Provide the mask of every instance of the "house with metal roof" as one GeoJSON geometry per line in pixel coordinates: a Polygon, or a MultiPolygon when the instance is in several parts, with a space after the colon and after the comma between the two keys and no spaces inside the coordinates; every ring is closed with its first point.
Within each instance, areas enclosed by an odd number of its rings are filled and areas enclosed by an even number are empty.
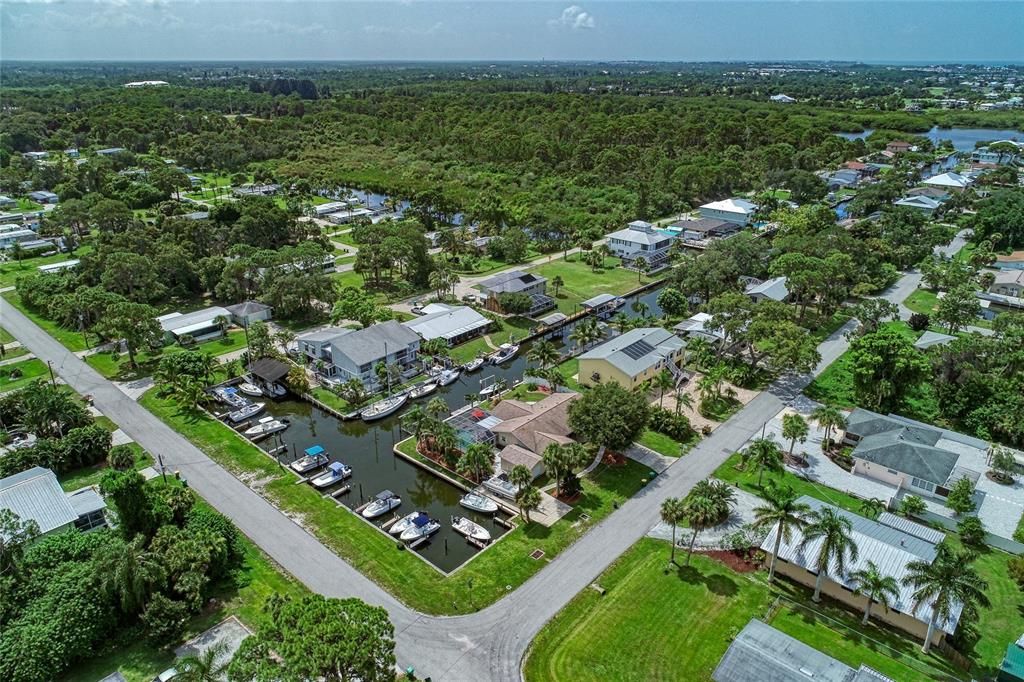
{"type": "Polygon", "coordinates": [[[444,340],[448,346],[453,346],[482,334],[490,325],[491,321],[469,306],[455,306],[433,302],[423,308],[423,315],[403,323],[405,327],[418,334],[421,339],[427,341],[440,338],[444,340]]]}
{"type": "Polygon", "coordinates": [[[612,233],[607,236],[607,246],[612,254],[621,258],[625,267],[631,267],[635,260],[642,257],[646,260],[649,269],[657,269],[668,261],[671,244],[675,237],[671,234],[656,230],[652,224],[644,221],[637,220],[629,223],[624,229],[612,233]]]}
{"type": "Polygon", "coordinates": [[[807,682],[811,680],[818,682],[895,682],[866,666],[855,669],[757,619],[752,619],[736,637],[730,645],[710,678],[715,682],[807,682]]]}
{"type": "Polygon", "coordinates": [[[272,315],[272,307],[255,301],[248,300],[225,308],[230,313],[232,321],[239,326],[245,328],[254,322],[259,321],[266,321],[270,319],[272,315]]]}
{"type": "Polygon", "coordinates": [[[485,307],[492,311],[502,313],[501,298],[502,294],[523,294],[530,297],[531,305],[526,314],[531,317],[556,307],[555,299],[546,294],[547,278],[534,273],[516,270],[498,274],[482,282],[479,286],[485,295],[485,307]]]}
{"type": "Polygon", "coordinates": [[[397,365],[403,375],[410,374],[417,362],[421,336],[396,321],[390,320],[358,330],[338,327],[329,328],[297,337],[298,348],[319,375],[342,382],[355,378],[371,391],[383,388],[374,370],[378,364],[397,365]]]}
{"type": "Polygon", "coordinates": [[[933,176],[923,181],[924,185],[932,186],[950,190],[963,190],[971,184],[971,180],[964,176],[954,172],[948,172],[933,176]]]}
{"type": "Polygon", "coordinates": [[[741,226],[736,223],[717,218],[702,218],[694,220],[680,220],[669,225],[669,229],[678,231],[681,238],[686,241],[701,241],[711,239],[730,237],[741,230],[741,226]]]}
{"type": "Polygon", "coordinates": [[[101,497],[91,487],[65,494],[52,470],[39,467],[34,467],[0,480],[0,509],[9,509],[22,520],[32,520],[37,523],[40,535],[57,533],[74,528],[89,530],[106,524],[104,513],[106,506],[101,497]]]}
{"type": "Polygon", "coordinates": [[[755,278],[750,278],[746,284],[744,292],[750,299],[756,303],[764,300],[771,300],[779,302],[785,301],[789,295],[789,291],[787,285],[787,277],[781,276],[762,281],[755,278]]]}
{"type": "MultiPolygon", "coordinates": [[[[873,562],[883,574],[893,577],[898,585],[898,592],[888,609],[874,606],[873,617],[923,640],[933,615],[931,606],[924,603],[914,608],[913,587],[902,583],[909,572],[908,565],[915,561],[933,562],[937,555],[937,543],[928,538],[929,528],[905,519],[898,528],[850,512],[805,495],[798,500],[809,506],[814,513],[828,507],[851,523],[851,537],[858,549],[857,559],[846,562],[845,571],[840,572],[835,561],[831,563],[822,584],[822,593],[860,612],[866,608],[866,598],[852,592],[857,586],[851,575],[866,567],[868,561],[873,562]]],[[[819,538],[804,543],[803,533],[796,529],[788,538],[782,537],[775,572],[810,588],[816,584],[817,574],[814,568],[823,540],[819,538]]],[[[931,637],[934,645],[956,631],[963,607],[962,603],[953,603],[948,619],[940,619],[931,637]]],[[[779,528],[776,524],[759,547],[770,556],[774,552],[779,528]]]]}
{"type": "Polygon", "coordinates": [[[188,313],[173,312],[156,318],[164,333],[165,343],[173,343],[178,341],[186,335],[197,341],[201,341],[224,336],[226,325],[222,321],[230,322],[231,317],[228,310],[219,306],[213,306],[188,313]]]}
{"type": "Polygon", "coordinates": [[[758,209],[757,205],[747,200],[739,198],[731,198],[724,200],[708,203],[699,207],[699,212],[702,218],[712,218],[727,221],[742,226],[746,226],[758,209]]]}
{"type": "Polygon", "coordinates": [[[920,350],[926,350],[931,347],[945,345],[955,340],[955,336],[929,330],[923,333],[914,343],[914,347],[920,350]]]}
{"type": "Polygon", "coordinates": [[[893,202],[894,206],[918,210],[927,215],[931,215],[941,207],[942,203],[938,200],[928,196],[920,195],[905,196],[893,202]]]}
{"type": "Polygon", "coordinates": [[[607,341],[581,355],[579,359],[579,382],[587,387],[602,382],[612,381],[630,390],[653,377],[666,368],[676,374],[686,344],[673,333],[660,327],[645,327],[634,329],[607,341]]]}
{"type": "Polygon", "coordinates": [[[992,286],[988,288],[989,293],[1005,296],[1021,298],[1024,297],[1024,270],[1018,270],[1008,269],[995,272],[992,286]]]}
{"type": "Polygon", "coordinates": [[[712,315],[702,312],[698,312],[689,318],[672,327],[676,334],[685,340],[696,338],[701,338],[716,346],[722,342],[725,338],[725,333],[723,329],[712,329],[711,326],[712,315]]]}

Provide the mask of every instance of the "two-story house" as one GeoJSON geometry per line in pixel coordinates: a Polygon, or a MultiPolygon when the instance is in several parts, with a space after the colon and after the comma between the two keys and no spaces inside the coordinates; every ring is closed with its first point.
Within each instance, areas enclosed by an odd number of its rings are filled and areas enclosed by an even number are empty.
{"type": "Polygon", "coordinates": [[[707,203],[699,207],[699,212],[702,218],[713,218],[722,220],[742,226],[747,226],[759,207],[755,204],[742,198],[731,198],[725,200],[707,203]]]}
{"type": "Polygon", "coordinates": [[[420,342],[420,336],[393,319],[358,330],[335,327],[297,337],[298,348],[318,374],[340,382],[355,378],[371,391],[383,388],[377,376],[375,369],[378,364],[397,365],[403,373],[411,369],[417,361],[420,342]]]}
{"type": "Polygon", "coordinates": [[[1024,270],[1009,269],[1007,270],[1001,270],[995,273],[993,283],[989,288],[990,293],[1019,298],[1024,298],[1024,270]]]}
{"type": "Polygon", "coordinates": [[[607,238],[607,246],[612,254],[622,258],[624,267],[631,267],[635,260],[641,257],[645,259],[650,270],[657,269],[668,261],[670,249],[674,236],[657,230],[648,222],[638,220],[630,223],[623,229],[609,234],[607,238]]]}
{"type": "Polygon", "coordinates": [[[501,300],[502,294],[523,294],[530,298],[530,306],[525,314],[532,317],[542,312],[554,308],[556,304],[554,299],[546,294],[547,278],[536,274],[522,271],[516,270],[495,275],[481,283],[480,287],[485,296],[485,307],[489,310],[501,313],[508,312],[502,309],[501,300]]]}
{"type": "Polygon", "coordinates": [[[659,327],[635,328],[586,352],[579,357],[579,382],[585,386],[611,381],[631,390],[647,380],[652,379],[665,368],[676,375],[680,372],[678,365],[684,355],[685,342],[671,332],[659,327]]]}

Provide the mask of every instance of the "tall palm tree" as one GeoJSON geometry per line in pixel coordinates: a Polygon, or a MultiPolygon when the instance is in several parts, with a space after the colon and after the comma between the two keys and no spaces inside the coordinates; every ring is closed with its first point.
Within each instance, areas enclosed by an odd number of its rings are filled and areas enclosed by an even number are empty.
{"type": "Polygon", "coordinates": [[[509,481],[521,491],[531,484],[533,480],[533,475],[529,468],[521,464],[519,465],[515,465],[508,475],[509,481]]]}
{"type": "Polygon", "coordinates": [[[565,285],[563,278],[559,275],[556,275],[551,281],[551,283],[554,288],[554,295],[557,299],[560,289],[565,285]]]}
{"type": "Polygon", "coordinates": [[[484,475],[492,473],[494,468],[494,459],[489,445],[485,443],[474,443],[469,445],[458,462],[458,467],[461,472],[470,474],[478,483],[484,480],[484,475]]]}
{"type": "Polygon", "coordinates": [[[809,429],[807,424],[803,417],[796,413],[792,413],[783,415],[782,424],[782,436],[790,441],[788,456],[791,460],[795,446],[798,440],[802,443],[806,441],[809,429]]]}
{"type": "Polygon", "coordinates": [[[230,657],[225,656],[226,646],[225,642],[220,642],[195,655],[185,656],[175,663],[176,675],[173,679],[177,682],[220,682],[226,678],[227,668],[231,661],[230,657]]]}
{"type": "Polygon", "coordinates": [[[426,405],[425,412],[433,418],[437,419],[450,411],[448,406],[444,399],[438,396],[431,399],[426,405]]]}
{"type": "Polygon", "coordinates": [[[541,340],[534,343],[531,347],[527,355],[528,360],[535,362],[541,367],[546,367],[555,364],[560,357],[558,350],[551,341],[545,340],[541,340]]]}
{"type": "Polygon", "coordinates": [[[824,507],[810,515],[808,524],[804,530],[801,551],[815,541],[821,541],[814,564],[817,574],[814,593],[812,600],[816,603],[820,601],[820,593],[824,578],[828,573],[831,564],[835,563],[838,574],[845,573],[847,561],[855,561],[858,556],[858,547],[852,539],[852,525],[849,519],[830,507],[824,507]]]}
{"type": "Polygon", "coordinates": [[[411,433],[419,445],[421,440],[428,429],[429,422],[431,421],[430,417],[420,405],[413,405],[402,415],[401,420],[407,431],[411,433]]]}
{"type": "Polygon", "coordinates": [[[777,533],[769,571],[769,581],[773,581],[778,555],[783,539],[787,544],[791,542],[793,530],[801,530],[808,524],[807,517],[811,511],[810,505],[798,502],[796,493],[788,486],[782,488],[771,486],[764,496],[767,504],[754,508],[755,518],[755,527],[763,530],[777,527],[777,533]]]}
{"type": "Polygon", "coordinates": [[[682,407],[692,410],[693,408],[693,403],[692,396],[686,392],[684,384],[675,387],[675,413],[679,414],[682,407]]]}
{"type": "Polygon", "coordinates": [[[663,404],[665,393],[675,387],[675,378],[668,369],[662,369],[658,374],[653,377],[653,386],[659,390],[659,407],[663,408],[663,404]]]}
{"type": "Polygon", "coordinates": [[[695,495],[692,490],[685,503],[685,519],[691,528],[692,532],[687,554],[686,565],[689,565],[697,535],[703,530],[718,521],[720,517],[720,510],[713,500],[707,497],[695,495]]]}
{"type": "Polygon", "coordinates": [[[825,442],[829,441],[833,430],[837,431],[846,428],[846,420],[841,410],[831,405],[821,405],[811,412],[810,416],[812,420],[825,430],[825,442]]]}
{"type": "Polygon", "coordinates": [[[108,596],[117,598],[123,613],[129,614],[138,612],[151,594],[166,578],[166,571],[159,557],[146,549],[146,538],[139,534],[130,542],[116,542],[107,545],[99,556],[96,565],[96,579],[100,591],[108,596]]]}
{"type": "Polygon", "coordinates": [[[676,550],[676,533],[678,525],[686,519],[686,505],[684,500],[680,498],[669,497],[664,500],[661,506],[660,511],[661,521],[672,526],[672,541],[670,561],[674,565],[676,562],[675,558],[676,550]]]}
{"type": "Polygon", "coordinates": [[[877,565],[873,561],[868,560],[865,568],[852,572],[849,579],[857,585],[853,594],[860,594],[866,597],[867,601],[861,625],[866,625],[869,620],[873,603],[878,602],[888,611],[891,600],[897,599],[899,592],[899,585],[894,577],[882,573],[877,565]]]}
{"type": "Polygon", "coordinates": [[[637,271],[638,277],[638,283],[642,281],[642,276],[650,269],[650,265],[646,258],[640,256],[633,261],[633,268],[637,271]]]}
{"type": "Polygon", "coordinates": [[[433,439],[435,446],[449,468],[453,468],[457,461],[454,455],[459,444],[458,438],[454,428],[443,422],[437,422],[434,429],[433,439]]]}
{"type": "Polygon", "coordinates": [[[758,472],[757,487],[762,488],[763,474],[765,470],[776,472],[782,470],[783,458],[782,453],[777,443],[769,438],[758,438],[751,442],[742,456],[745,466],[754,466],[758,472]]]}
{"type": "Polygon", "coordinates": [[[566,457],[564,447],[558,443],[551,443],[546,446],[542,456],[542,461],[546,469],[552,476],[555,480],[555,492],[556,498],[560,493],[560,485],[563,473],[566,467],[566,457]]]}
{"type": "Polygon", "coordinates": [[[596,320],[592,318],[586,318],[576,325],[569,338],[576,343],[579,347],[584,349],[591,343],[601,338],[601,333],[596,320]]]}
{"type": "Polygon", "coordinates": [[[615,315],[610,321],[610,324],[621,334],[623,334],[631,329],[633,325],[633,320],[624,313],[620,312],[615,315]]]}
{"type": "Polygon", "coordinates": [[[530,523],[530,512],[539,508],[542,499],[540,492],[536,487],[529,485],[521,491],[517,498],[517,502],[524,516],[526,523],[530,523]]]}
{"type": "Polygon", "coordinates": [[[922,651],[928,654],[934,630],[940,622],[948,619],[957,603],[988,606],[989,602],[985,594],[988,586],[971,564],[977,555],[969,551],[955,552],[944,543],[940,543],[935,561],[930,563],[924,560],[913,561],[907,564],[908,573],[902,584],[916,588],[912,596],[914,613],[923,605],[929,606],[932,610],[922,651]]]}

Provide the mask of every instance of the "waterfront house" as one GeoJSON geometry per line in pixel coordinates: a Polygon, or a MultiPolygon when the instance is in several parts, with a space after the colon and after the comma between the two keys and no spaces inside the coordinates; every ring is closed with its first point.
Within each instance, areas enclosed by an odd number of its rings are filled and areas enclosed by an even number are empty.
{"type": "Polygon", "coordinates": [[[679,231],[681,238],[686,241],[701,241],[712,239],[729,237],[742,230],[739,224],[718,218],[702,218],[695,220],[683,220],[672,223],[669,228],[679,231]]]}
{"type": "Polygon", "coordinates": [[[784,275],[763,281],[756,278],[747,278],[744,292],[750,299],[756,303],[764,300],[770,300],[781,302],[787,300],[789,293],[787,285],[787,279],[784,275]]]}
{"type": "Polygon", "coordinates": [[[950,194],[947,190],[937,187],[916,187],[908,190],[907,189],[906,196],[925,196],[936,200],[940,202],[944,202],[950,198],[950,194]]]}
{"type": "Polygon", "coordinates": [[[673,329],[677,335],[686,340],[697,338],[701,338],[707,341],[711,344],[716,347],[721,344],[725,337],[725,332],[721,329],[710,329],[712,315],[703,312],[699,312],[687,319],[674,326],[673,329]]]}
{"type": "Polygon", "coordinates": [[[1004,140],[1000,143],[1007,143],[1016,147],[1017,151],[1015,152],[1007,150],[993,150],[988,146],[979,147],[972,152],[971,159],[973,163],[981,164],[1002,165],[1010,165],[1016,163],[1021,157],[1021,150],[1024,150],[1024,143],[1020,143],[1008,140],[1004,140]]]}
{"type": "Polygon", "coordinates": [[[933,176],[923,181],[924,185],[942,188],[947,190],[956,191],[963,190],[971,184],[971,180],[964,176],[954,172],[948,172],[933,176]]]}
{"type": "MultiPolygon", "coordinates": [[[[816,512],[827,507],[850,521],[852,539],[859,551],[857,559],[846,562],[846,571],[841,573],[833,560],[822,583],[822,594],[862,613],[866,605],[866,597],[853,591],[857,585],[851,576],[871,561],[896,580],[899,591],[887,609],[875,607],[872,616],[923,641],[933,614],[931,606],[923,604],[914,610],[913,586],[904,585],[903,580],[909,573],[908,565],[915,561],[934,562],[942,533],[909,520],[890,515],[875,521],[804,495],[798,500],[816,512]]],[[[819,537],[804,544],[803,532],[795,528],[790,537],[781,539],[775,572],[811,589],[815,584],[817,576],[814,565],[823,540],[819,537]]],[[[931,642],[936,645],[955,633],[963,608],[962,603],[954,602],[948,618],[939,620],[931,642]]],[[[759,546],[768,556],[767,561],[771,560],[778,532],[777,524],[759,546]]]]}
{"type": "Polygon", "coordinates": [[[641,257],[645,259],[650,270],[655,270],[665,265],[669,258],[670,247],[674,238],[672,235],[656,230],[652,224],[641,220],[631,222],[623,229],[609,234],[606,242],[609,249],[612,254],[621,258],[625,267],[631,267],[634,261],[641,257]]]}
{"type": "Polygon", "coordinates": [[[914,494],[944,499],[956,481],[964,477],[977,481],[981,473],[970,468],[973,462],[984,461],[990,445],[982,440],[894,415],[884,416],[858,407],[849,416],[843,439],[844,444],[854,446],[851,455],[854,462],[853,473],[884,482],[898,489],[906,489],[914,494]]]}
{"type": "Polygon", "coordinates": [[[1008,269],[995,272],[993,285],[987,289],[990,293],[1019,298],[1024,298],[1024,269],[1008,269]]]}
{"type": "Polygon", "coordinates": [[[41,536],[64,532],[71,529],[86,531],[106,525],[105,502],[93,487],[87,487],[68,493],[63,491],[53,471],[37,466],[0,480],[0,509],[9,509],[23,521],[36,521],[41,536]]]}
{"type": "Polygon", "coordinates": [[[823,178],[826,182],[828,191],[834,192],[840,189],[856,187],[861,181],[861,175],[857,170],[849,169],[843,169],[830,173],[825,173],[823,178]]]}
{"type": "Polygon", "coordinates": [[[546,294],[547,278],[536,274],[517,270],[498,274],[481,283],[480,287],[485,296],[485,307],[489,310],[500,313],[504,312],[501,307],[500,298],[502,294],[511,293],[523,294],[530,297],[531,305],[527,313],[531,317],[555,307],[555,300],[546,294]]]}
{"type": "Polygon", "coordinates": [[[416,333],[394,320],[390,320],[358,330],[336,327],[302,335],[297,338],[299,350],[319,374],[342,382],[355,378],[371,391],[385,388],[378,379],[375,369],[378,364],[397,365],[404,376],[409,374],[417,363],[420,339],[416,333]]]}
{"type": "Polygon", "coordinates": [[[494,445],[501,449],[499,455],[502,470],[507,473],[517,464],[525,465],[536,477],[545,473],[542,458],[545,449],[552,443],[563,445],[574,443],[568,421],[569,406],[580,394],[567,392],[551,394],[533,404],[514,399],[502,400],[490,410],[492,416],[501,421],[488,427],[495,437],[494,445]]]}
{"type": "Polygon", "coordinates": [[[164,343],[173,343],[180,340],[182,336],[188,336],[198,342],[223,336],[225,332],[225,328],[230,322],[230,314],[227,309],[217,306],[213,306],[188,313],[173,312],[156,318],[164,333],[164,343]]]}
{"type": "Polygon", "coordinates": [[[747,226],[758,208],[756,204],[741,198],[731,198],[725,200],[707,203],[699,207],[700,217],[718,219],[738,225],[747,226]]]}
{"type": "Polygon", "coordinates": [[[438,303],[433,303],[424,307],[421,316],[401,324],[414,332],[423,340],[427,341],[439,338],[444,340],[449,347],[454,346],[482,334],[490,325],[491,321],[469,306],[455,306],[438,303]]]}
{"type": "Polygon", "coordinates": [[[900,140],[895,140],[888,142],[884,150],[893,154],[899,154],[911,151],[912,145],[908,142],[900,140]]]}
{"type": "Polygon", "coordinates": [[[586,387],[603,382],[612,381],[628,389],[632,389],[655,376],[667,367],[674,374],[679,373],[678,364],[682,358],[685,346],[684,341],[671,332],[661,327],[645,327],[634,329],[605,342],[581,355],[579,359],[579,382],[586,387]]]}

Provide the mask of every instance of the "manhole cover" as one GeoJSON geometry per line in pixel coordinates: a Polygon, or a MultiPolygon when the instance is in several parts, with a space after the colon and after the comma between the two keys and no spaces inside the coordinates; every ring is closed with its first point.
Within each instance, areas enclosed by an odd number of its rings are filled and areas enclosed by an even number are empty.
{"type": "Polygon", "coordinates": [[[537,560],[541,559],[545,554],[544,550],[536,549],[530,555],[531,559],[537,560]]]}

